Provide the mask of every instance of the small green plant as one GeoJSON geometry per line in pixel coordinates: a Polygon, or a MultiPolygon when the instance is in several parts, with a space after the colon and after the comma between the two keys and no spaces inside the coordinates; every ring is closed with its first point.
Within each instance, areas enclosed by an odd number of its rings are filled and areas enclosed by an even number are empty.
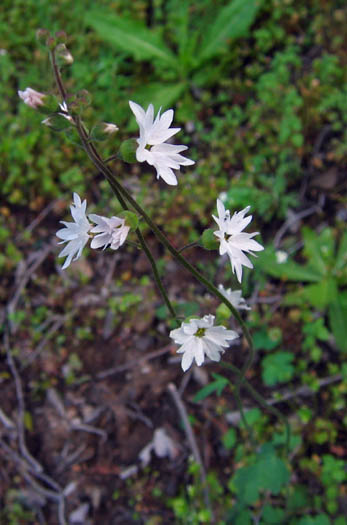
{"type": "Polygon", "coordinates": [[[161,34],[157,28],[148,29],[143,22],[108,12],[103,12],[99,9],[88,11],[85,17],[86,24],[95,29],[99,35],[113,46],[117,51],[133,56],[136,61],[150,61],[156,73],[154,80],[133,94],[133,98],[142,103],[152,99],[155,106],[168,106],[183,98],[182,114],[191,114],[192,97],[191,90],[218,82],[224,60],[214,61],[218,57],[222,58],[228,41],[234,41],[247,33],[254,20],[261,5],[261,0],[233,0],[213,14],[213,23],[211,23],[211,13],[207,12],[202,18],[198,8],[195,18],[192,14],[196,8],[188,0],[173,4],[171,14],[175,22],[175,29],[170,36],[161,34]],[[167,45],[168,40],[172,40],[177,52],[167,45]],[[199,16],[199,29],[194,29],[195,22],[199,16]],[[166,79],[165,84],[161,79],[166,79]]]}
{"type": "Polygon", "coordinates": [[[268,275],[285,280],[303,282],[303,286],[293,292],[287,294],[283,303],[289,305],[311,305],[321,311],[328,310],[330,325],[337,344],[342,351],[347,351],[347,326],[345,321],[347,317],[347,293],[341,289],[347,284],[347,267],[346,263],[347,245],[347,232],[343,233],[339,243],[337,243],[332,228],[326,228],[319,234],[304,226],[302,231],[304,244],[303,253],[307,260],[306,264],[300,264],[291,259],[279,263],[274,250],[268,249],[260,255],[258,263],[268,275]]]}

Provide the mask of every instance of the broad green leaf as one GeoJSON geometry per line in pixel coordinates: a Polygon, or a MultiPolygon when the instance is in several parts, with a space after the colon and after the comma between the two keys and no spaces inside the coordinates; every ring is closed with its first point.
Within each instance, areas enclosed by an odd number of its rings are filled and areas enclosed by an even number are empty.
{"type": "Polygon", "coordinates": [[[325,514],[320,514],[313,517],[311,516],[306,516],[300,519],[297,523],[297,525],[330,525],[331,521],[330,523],[329,517],[325,514]]]}
{"type": "Polygon", "coordinates": [[[185,85],[182,81],[181,83],[172,84],[150,83],[135,91],[132,95],[132,100],[144,106],[146,110],[149,103],[152,103],[157,111],[161,107],[165,109],[173,105],[179,98],[185,89],[185,85]]]}
{"type": "Polygon", "coordinates": [[[167,48],[160,36],[138,21],[116,15],[116,14],[98,10],[87,11],[85,18],[86,23],[95,29],[100,36],[106,41],[115,46],[116,50],[121,50],[133,55],[136,60],[147,60],[158,59],[170,66],[177,67],[178,63],[176,58],[169,48],[167,48]]]}
{"type": "Polygon", "coordinates": [[[316,269],[309,266],[308,265],[304,266],[298,264],[293,261],[289,261],[282,263],[278,263],[276,257],[274,249],[268,246],[259,256],[257,260],[257,267],[261,268],[271,276],[295,281],[314,282],[321,281],[322,276],[316,269]]]}
{"type": "Polygon", "coordinates": [[[270,491],[274,494],[278,494],[284,485],[288,483],[289,479],[289,472],[284,461],[276,456],[274,448],[270,445],[264,446],[262,450],[256,458],[255,463],[252,465],[240,468],[229,483],[229,488],[235,492],[240,503],[250,504],[254,503],[259,499],[262,492],[270,491]]]}
{"type": "Polygon", "coordinates": [[[322,275],[327,274],[327,261],[334,256],[334,242],[331,230],[327,228],[318,235],[312,230],[306,227],[303,228],[304,249],[304,253],[310,261],[310,265],[322,275]]]}
{"type": "MultiPolygon", "coordinates": [[[[343,297],[337,296],[335,301],[330,305],[329,310],[329,320],[332,331],[337,345],[342,352],[347,352],[347,302],[343,300],[343,297]]],[[[342,295],[346,295],[346,293],[342,295]]]]}
{"type": "Polygon", "coordinates": [[[336,301],[338,293],[336,282],[333,278],[325,278],[319,283],[308,285],[303,287],[292,293],[287,295],[284,301],[284,304],[301,304],[308,303],[320,310],[324,310],[328,305],[336,301]]]}
{"type": "Polygon", "coordinates": [[[267,525],[277,525],[284,522],[285,512],[283,509],[277,507],[273,507],[269,504],[265,504],[263,509],[262,518],[262,523],[266,524],[267,525]]]}
{"type": "Polygon", "coordinates": [[[251,25],[255,19],[258,10],[261,4],[261,0],[233,0],[220,10],[215,20],[210,27],[202,42],[198,56],[198,60],[199,64],[207,60],[217,54],[228,39],[235,39],[246,34],[251,25]]]}

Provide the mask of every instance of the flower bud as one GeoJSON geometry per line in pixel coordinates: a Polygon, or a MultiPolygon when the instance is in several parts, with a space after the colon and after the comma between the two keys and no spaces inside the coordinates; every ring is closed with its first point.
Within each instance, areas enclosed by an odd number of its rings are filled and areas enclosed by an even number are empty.
{"type": "Polygon", "coordinates": [[[200,238],[199,243],[202,247],[208,250],[214,250],[218,249],[219,245],[219,244],[214,234],[214,230],[210,229],[205,229],[203,233],[200,238]]]}
{"type": "Polygon", "coordinates": [[[46,41],[46,45],[52,52],[55,49],[56,45],[56,39],[54,37],[50,36],[49,36],[46,41]]]}
{"type": "Polygon", "coordinates": [[[138,147],[137,140],[135,139],[127,139],[121,144],[119,152],[122,159],[124,161],[128,163],[133,163],[137,162],[136,155],[136,151],[138,147]]]}
{"type": "Polygon", "coordinates": [[[82,110],[86,107],[90,106],[92,101],[92,98],[90,94],[87,90],[82,90],[78,92],[77,92],[75,96],[71,99],[70,106],[73,110],[77,111],[77,112],[82,110]]]}
{"type": "Polygon", "coordinates": [[[56,114],[48,117],[42,121],[42,125],[43,124],[51,128],[55,131],[59,132],[64,131],[71,127],[71,117],[68,117],[62,114],[56,114]]]}
{"type": "Polygon", "coordinates": [[[59,66],[68,65],[72,64],[74,60],[72,55],[68,49],[67,48],[65,44],[61,43],[56,48],[56,56],[57,62],[59,66]]]}
{"type": "Polygon", "coordinates": [[[119,129],[115,124],[111,123],[102,122],[95,125],[92,129],[91,133],[91,137],[92,139],[100,141],[105,140],[119,130],[119,129]]]}
{"type": "Polygon", "coordinates": [[[67,39],[67,35],[66,32],[61,30],[55,33],[55,37],[58,44],[66,44],[67,39]]]}
{"type": "Polygon", "coordinates": [[[28,87],[23,91],[18,91],[18,96],[23,100],[25,104],[45,114],[55,112],[58,107],[58,102],[55,96],[42,93],[35,90],[29,87],[28,87]]]}
{"type": "Polygon", "coordinates": [[[46,45],[47,38],[50,36],[49,30],[40,28],[40,29],[37,30],[36,34],[36,38],[39,43],[43,45],[46,45]]]}

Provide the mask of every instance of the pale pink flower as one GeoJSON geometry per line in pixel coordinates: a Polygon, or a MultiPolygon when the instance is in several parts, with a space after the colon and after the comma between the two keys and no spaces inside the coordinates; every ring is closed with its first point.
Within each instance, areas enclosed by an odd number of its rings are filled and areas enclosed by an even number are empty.
{"type": "Polygon", "coordinates": [[[102,247],[106,249],[109,245],[111,249],[116,250],[124,243],[128,234],[130,227],[125,224],[125,219],[116,217],[114,216],[110,218],[94,214],[89,214],[89,219],[97,225],[91,229],[91,233],[98,233],[93,239],[91,243],[91,248],[96,249],[102,247]]]}
{"type": "Polygon", "coordinates": [[[23,100],[25,104],[33,108],[34,109],[36,109],[44,104],[44,99],[46,95],[35,90],[29,87],[28,87],[23,91],[18,91],[18,93],[19,97],[23,100]]]}

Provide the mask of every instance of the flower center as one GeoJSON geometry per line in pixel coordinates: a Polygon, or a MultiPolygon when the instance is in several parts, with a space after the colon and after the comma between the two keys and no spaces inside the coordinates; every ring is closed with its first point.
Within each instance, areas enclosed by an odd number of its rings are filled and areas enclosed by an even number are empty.
{"type": "Polygon", "coordinates": [[[224,238],[227,242],[232,236],[232,235],[225,233],[224,236],[224,238]]]}
{"type": "Polygon", "coordinates": [[[195,334],[194,335],[194,336],[199,337],[203,337],[205,333],[206,329],[204,328],[199,328],[195,334]]]}

